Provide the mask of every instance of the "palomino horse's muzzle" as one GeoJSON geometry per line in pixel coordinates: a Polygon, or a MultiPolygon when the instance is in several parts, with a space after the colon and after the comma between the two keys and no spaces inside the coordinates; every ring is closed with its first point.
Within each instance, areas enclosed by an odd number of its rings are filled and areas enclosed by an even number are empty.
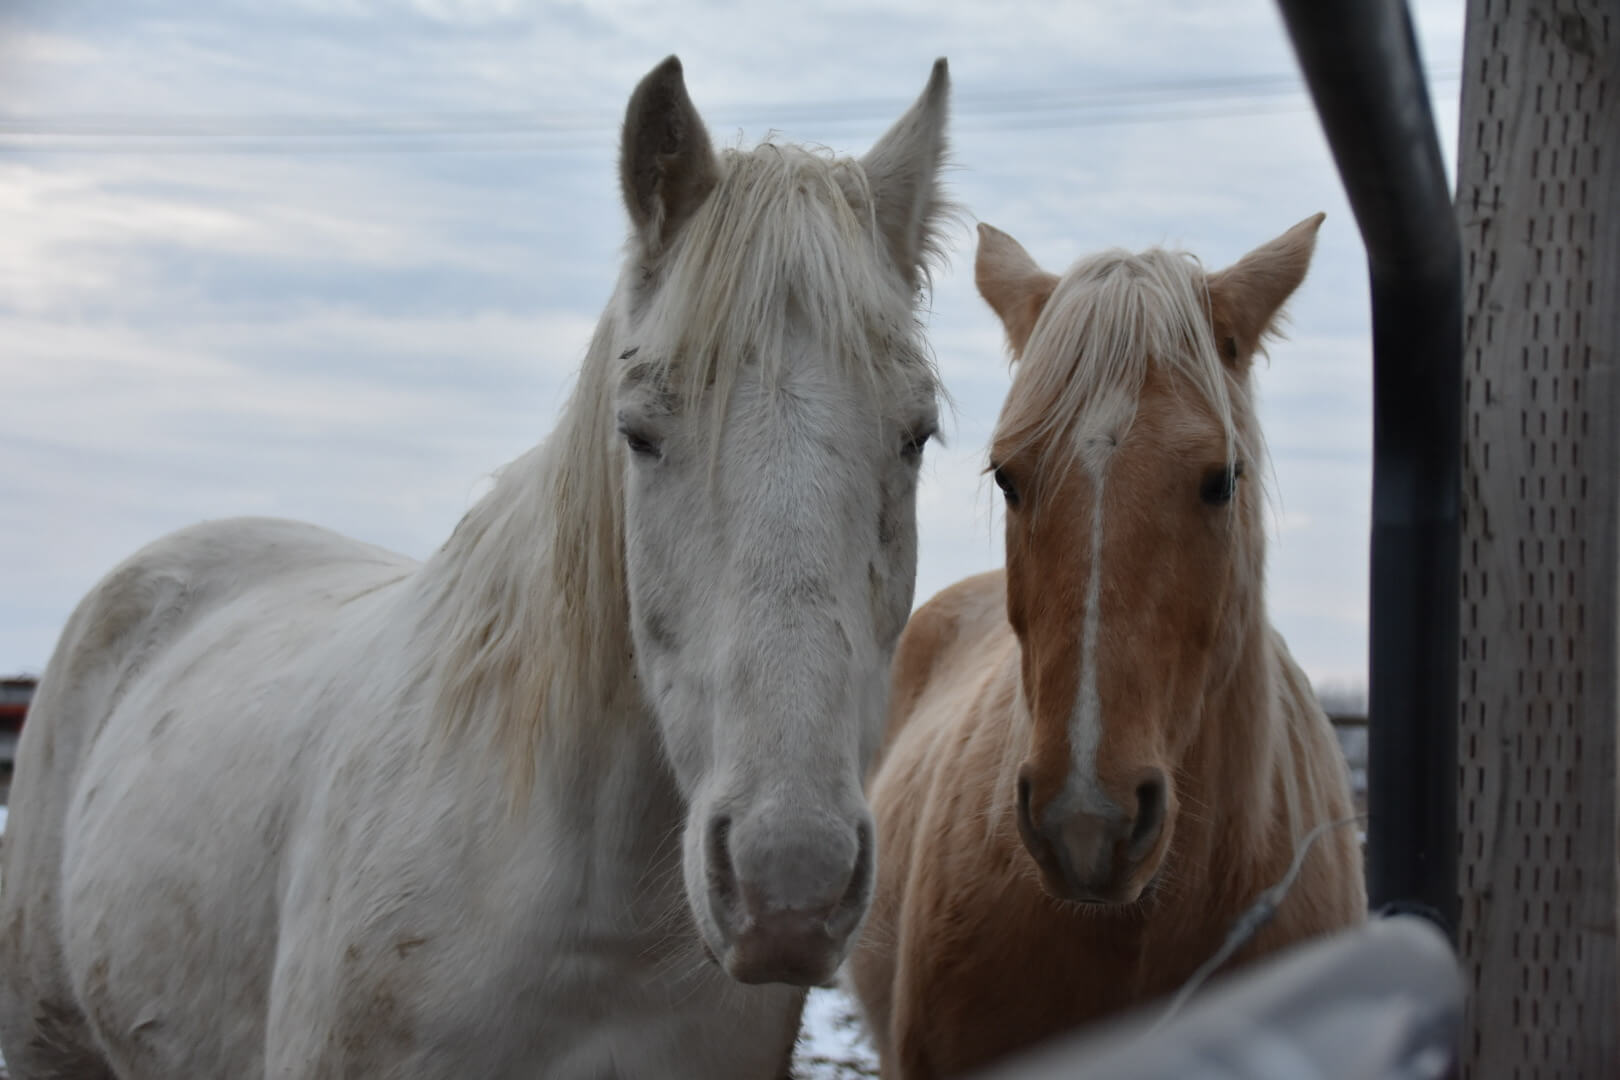
{"type": "Polygon", "coordinates": [[[1031,783],[1024,775],[1018,781],[1017,820],[1021,840],[1036,862],[1047,890],[1060,899],[1103,904],[1131,903],[1139,897],[1149,876],[1140,873],[1159,845],[1164,825],[1168,795],[1165,774],[1156,768],[1145,772],[1134,790],[1135,812],[1127,813],[1110,802],[1099,812],[1081,811],[1061,812],[1055,800],[1038,813],[1031,806],[1031,783]]]}

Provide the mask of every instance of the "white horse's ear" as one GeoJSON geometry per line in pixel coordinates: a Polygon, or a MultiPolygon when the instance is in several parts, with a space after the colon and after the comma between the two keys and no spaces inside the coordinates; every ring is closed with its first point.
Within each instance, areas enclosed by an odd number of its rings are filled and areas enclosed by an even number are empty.
{"type": "Polygon", "coordinates": [[[1002,321],[1014,360],[1020,356],[1037,321],[1059,279],[1056,275],[1043,270],[1017,241],[1008,234],[985,223],[978,224],[978,243],[975,264],[975,283],[981,295],[1002,321]]]}
{"type": "Polygon", "coordinates": [[[1272,332],[1282,306],[1302,283],[1314,252],[1317,234],[1326,214],[1318,213],[1294,226],[1280,236],[1255,249],[1228,268],[1210,275],[1207,280],[1211,318],[1218,352],[1229,367],[1245,371],[1267,332],[1272,332]]]}
{"type": "Polygon", "coordinates": [[[629,100],[622,135],[619,171],[625,205],[645,256],[655,257],[715,187],[719,168],[704,124],[686,90],[680,59],[671,55],[641,80],[629,100]]]}
{"type": "Polygon", "coordinates": [[[945,208],[937,177],[948,145],[945,133],[949,85],[948,64],[942,57],[935,62],[928,84],[917,101],[861,159],[874,202],[876,220],[894,262],[911,281],[915,281],[926,259],[938,251],[937,231],[945,208]]]}

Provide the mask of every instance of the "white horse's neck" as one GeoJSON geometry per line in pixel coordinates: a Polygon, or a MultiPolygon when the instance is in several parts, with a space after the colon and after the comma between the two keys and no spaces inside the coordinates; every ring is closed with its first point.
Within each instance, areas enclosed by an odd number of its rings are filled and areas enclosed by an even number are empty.
{"type": "Polygon", "coordinates": [[[543,443],[503,468],[492,491],[468,512],[444,546],[422,567],[416,600],[423,614],[419,637],[436,721],[456,738],[486,739],[511,767],[511,779],[523,790],[533,783],[539,758],[576,762],[596,744],[622,743],[627,725],[654,739],[635,685],[623,554],[622,481],[609,407],[613,319],[605,316],[590,346],[578,384],[554,431],[543,443]]]}

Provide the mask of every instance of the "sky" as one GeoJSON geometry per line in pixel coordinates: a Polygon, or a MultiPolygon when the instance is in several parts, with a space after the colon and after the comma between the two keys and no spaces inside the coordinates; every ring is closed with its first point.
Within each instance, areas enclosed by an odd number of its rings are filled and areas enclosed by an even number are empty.
{"type": "MultiPolygon", "coordinates": [[[[436,549],[498,468],[548,434],[621,264],[626,225],[616,183],[617,123],[636,80],[668,53],[681,56],[690,93],[719,144],[750,144],[768,135],[861,154],[921,90],[935,56],[950,59],[953,88],[951,196],[966,209],[925,312],[929,336],[956,408],[923,468],[917,600],[1002,561],[998,502],[980,469],[1009,378],[999,325],[971,285],[975,220],[1009,231],[1052,271],[1103,248],[1181,247],[1218,268],[1319,210],[1327,213],[1312,271],[1291,305],[1288,333],[1255,372],[1273,464],[1268,596],[1272,617],[1319,686],[1350,687],[1365,682],[1370,474],[1370,333],[1364,251],[1277,12],[1269,0],[812,2],[792,5],[492,0],[9,0],[0,22],[0,673],[40,672],[72,607],[101,576],[147,541],[202,519],[259,513],[309,520],[420,558],[436,549]]],[[[1419,0],[1412,6],[1448,168],[1454,159],[1464,0],[1419,0]]]]}

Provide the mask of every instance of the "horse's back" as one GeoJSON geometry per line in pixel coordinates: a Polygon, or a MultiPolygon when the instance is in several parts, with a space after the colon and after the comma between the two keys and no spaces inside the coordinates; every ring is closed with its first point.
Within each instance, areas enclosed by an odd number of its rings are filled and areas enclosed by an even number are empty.
{"type": "MultiPolygon", "coordinates": [[[[291,607],[302,589],[324,582],[383,582],[409,573],[409,561],[315,527],[271,519],[234,519],[191,527],[155,541],[114,569],[87,594],[71,616],[41,681],[19,746],[6,843],[0,855],[0,1040],[14,1075],[95,1075],[106,1066],[86,1027],[87,996],[130,974],[111,967],[134,958],[105,951],[88,970],[75,970],[68,956],[70,934],[102,935],[106,926],[63,914],[71,899],[70,877],[79,872],[81,888],[122,888],[133,873],[168,883],[168,911],[184,915],[163,929],[184,935],[183,921],[197,917],[183,879],[195,868],[164,863],[191,841],[174,830],[210,831],[209,809],[174,797],[176,785],[189,796],[219,779],[208,772],[253,748],[214,747],[183,726],[166,741],[160,736],[179,714],[213,711],[225,722],[240,711],[241,672],[208,679],[214,652],[244,657],[253,650],[244,643],[200,641],[199,626],[232,623],[233,606],[256,593],[284,596],[291,607]],[[190,808],[191,820],[182,825],[142,814],[161,802],[190,808]]],[[[155,966],[177,961],[153,948],[145,953],[155,966]]],[[[234,617],[238,637],[247,637],[251,616],[234,617]]],[[[162,1038],[162,1025],[152,1017],[144,1037],[162,1038]]]]}
{"type": "Polygon", "coordinates": [[[977,680],[991,656],[995,638],[1011,636],[1006,623],[1006,591],[1004,571],[995,570],[969,577],[940,591],[912,615],[899,640],[892,666],[890,704],[886,743],[891,745],[911,719],[918,714],[926,700],[954,690],[958,680],[977,680]]]}
{"type": "Polygon", "coordinates": [[[82,764],[84,754],[145,674],[161,665],[167,652],[201,621],[246,594],[327,570],[340,577],[355,577],[356,568],[384,580],[408,573],[410,561],[311,525],[275,519],[242,518],[205,523],[172,533],[148,545],[110,572],[82,600],[70,618],[40,682],[18,750],[17,780],[13,788],[10,827],[19,844],[27,842],[37,801],[62,795],[82,764]]]}

